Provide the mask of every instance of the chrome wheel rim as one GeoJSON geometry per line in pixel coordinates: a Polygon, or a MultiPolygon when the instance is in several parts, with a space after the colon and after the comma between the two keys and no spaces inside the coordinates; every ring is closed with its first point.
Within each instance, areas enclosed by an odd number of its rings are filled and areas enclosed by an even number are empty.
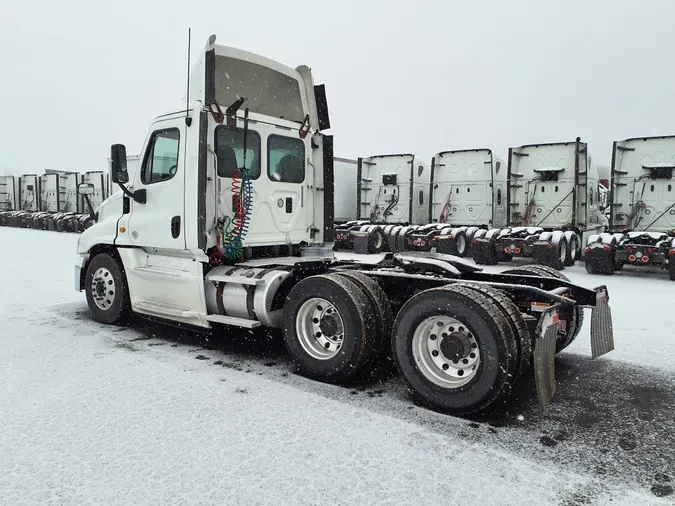
{"type": "Polygon", "coordinates": [[[567,259],[567,249],[566,247],[562,247],[560,253],[560,259],[561,263],[565,263],[567,259]]]}
{"type": "Polygon", "coordinates": [[[344,339],[344,325],[342,317],[334,305],[325,299],[316,297],[310,299],[303,303],[298,312],[296,319],[296,332],[300,343],[305,352],[313,358],[319,360],[328,360],[336,356],[342,346],[344,339]]]}
{"type": "Polygon", "coordinates": [[[382,248],[383,244],[383,235],[380,231],[376,232],[375,241],[375,247],[378,251],[379,250],[382,248]]]}
{"type": "Polygon", "coordinates": [[[479,346],[474,335],[466,325],[454,318],[442,315],[425,318],[414,331],[412,343],[413,355],[416,365],[424,377],[433,383],[443,388],[450,389],[459,388],[467,384],[476,376],[481,358],[479,346]]]}
{"type": "Polygon", "coordinates": [[[93,299],[97,307],[102,310],[109,310],[115,300],[116,290],[115,282],[111,273],[108,269],[101,267],[96,270],[93,276],[91,284],[91,291],[93,299]]]}

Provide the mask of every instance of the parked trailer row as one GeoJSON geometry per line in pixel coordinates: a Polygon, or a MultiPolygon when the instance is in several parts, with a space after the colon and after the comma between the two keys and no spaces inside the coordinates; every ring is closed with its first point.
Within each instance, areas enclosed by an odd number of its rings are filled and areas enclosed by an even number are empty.
{"type": "Polygon", "coordinates": [[[94,221],[83,199],[78,193],[78,184],[83,183],[92,184],[94,191],[91,196],[91,202],[94,210],[109,196],[109,179],[103,171],[91,171],[83,174],[72,172],[53,172],[41,175],[33,174],[26,174],[19,176],[0,176],[0,226],[4,226],[73,232],[80,232],[91,226],[94,221]]]}
{"type": "Polygon", "coordinates": [[[470,254],[479,265],[510,261],[514,257],[533,257],[536,261],[560,270],[574,263],[581,253],[583,245],[591,235],[602,233],[608,223],[603,214],[603,189],[586,144],[579,137],[575,141],[510,147],[506,163],[490,149],[443,151],[433,157],[430,170],[413,155],[390,155],[360,159],[357,184],[360,198],[357,220],[336,226],[336,249],[356,249],[360,252],[415,250],[435,250],[463,257],[470,254]]]}

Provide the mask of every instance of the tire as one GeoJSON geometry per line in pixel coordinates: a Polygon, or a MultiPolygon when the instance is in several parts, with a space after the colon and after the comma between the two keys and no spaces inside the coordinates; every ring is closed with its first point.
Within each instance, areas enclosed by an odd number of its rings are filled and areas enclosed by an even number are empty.
{"type": "Polygon", "coordinates": [[[367,244],[369,254],[381,253],[385,248],[385,239],[383,231],[381,227],[377,226],[373,226],[369,231],[368,240],[368,246],[367,244]]]}
{"type": "Polygon", "coordinates": [[[304,374],[315,379],[328,382],[338,382],[347,380],[365,370],[376,356],[377,348],[375,319],[370,316],[377,311],[365,291],[351,280],[334,274],[312,276],[304,279],[294,286],[287,297],[283,312],[283,333],[287,349],[294,362],[304,374]],[[339,334],[333,333],[327,338],[325,333],[328,327],[332,333],[341,331],[342,341],[339,334]],[[336,340],[329,339],[335,335],[336,340]],[[338,320],[333,316],[336,312],[338,320]]]}
{"type": "Polygon", "coordinates": [[[551,243],[553,247],[554,253],[550,267],[560,271],[564,269],[566,265],[568,248],[567,240],[564,236],[560,235],[561,236],[551,238],[551,243]]]}
{"type": "Polygon", "coordinates": [[[357,285],[368,297],[375,310],[376,337],[379,344],[379,349],[381,353],[389,355],[391,351],[391,339],[394,316],[389,299],[384,291],[377,282],[368,276],[360,272],[350,271],[345,270],[336,272],[337,275],[348,279],[357,285]]]}
{"type": "Polygon", "coordinates": [[[574,266],[578,258],[579,248],[580,241],[576,233],[573,233],[566,237],[567,244],[565,267],[569,267],[574,266]]]}
{"type": "Polygon", "coordinates": [[[124,272],[115,258],[107,253],[101,253],[92,258],[87,268],[85,282],[85,291],[88,305],[95,321],[106,324],[123,324],[127,321],[131,311],[127,284],[124,272]],[[112,290],[112,296],[109,295],[112,290]]]}
{"type": "MultiPolygon", "coordinates": [[[[567,335],[563,338],[558,338],[556,345],[556,354],[560,352],[570,345],[577,337],[583,325],[584,319],[584,308],[576,306],[573,311],[572,320],[567,322],[567,335]]],[[[569,283],[569,278],[557,270],[547,266],[537,265],[529,265],[514,269],[510,269],[503,272],[503,274],[530,275],[546,276],[560,279],[569,283]]]]}
{"type": "Polygon", "coordinates": [[[513,385],[526,375],[532,360],[532,339],[528,327],[522,314],[513,301],[503,292],[488,285],[470,285],[472,288],[477,290],[497,304],[508,321],[514,334],[517,345],[519,363],[513,385]]]}
{"type": "Polygon", "coordinates": [[[468,248],[468,241],[467,236],[465,231],[460,229],[454,234],[454,238],[455,246],[457,252],[457,256],[463,258],[467,256],[468,248]]]}
{"type": "Polygon", "coordinates": [[[675,281],[675,254],[669,254],[668,261],[668,268],[669,278],[671,281],[675,281]]]}
{"type": "Polygon", "coordinates": [[[515,337],[504,311],[494,299],[473,287],[464,285],[454,285],[446,287],[426,290],[415,295],[404,304],[394,321],[392,349],[399,372],[416,398],[423,403],[435,409],[455,414],[466,414],[482,410],[496,402],[507,398],[511,390],[510,386],[518,368],[518,351],[515,337]],[[438,340],[433,328],[447,329],[449,334],[438,340]],[[462,353],[456,361],[447,357],[453,353],[462,353]],[[439,351],[444,344],[448,347],[443,353],[439,351]],[[462,371],[472,368],[467,374],[462,371]],[[445,341],[454,336],[455,340],[445,341]]]}
{"type": "Polygon", "coordinates": [[[63,217],[61,217],[55,220],[55,230],[58,232],[63,232],[65,231],[65,227],[64,222],[65,221],[63,217]]]}
{"type": "Polygon", "coordinates": [[[615,261],[614,264],[614,271],[617,272],[623,269],[625,262],[619,261],[615,261]]]}

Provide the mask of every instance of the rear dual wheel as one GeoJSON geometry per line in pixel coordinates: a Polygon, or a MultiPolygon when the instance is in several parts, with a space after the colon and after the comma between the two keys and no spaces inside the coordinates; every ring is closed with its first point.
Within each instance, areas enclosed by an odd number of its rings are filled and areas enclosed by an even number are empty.
{"type": "Polygon", "coordinates": [[[522,316],[511,300],[493,287],[456,284],[451,286],[423,291],[412,298],[400,309],[394,324],[392,346],[399,371],[416,398],[423,403],[436,409],[456,414],[467,414],[481,410],[509,397],[514,379],[526,370],[530,354],[530,340],[522,316]]]}
{"type": "Polygon", "coordinates": [[[297,283],[290,291],[283,309],[283,333],[287,349],[294,361],[306,375],[321,380],[331,382],[345,381],[360,373],[371,365],[381,347],[382,333],[382,317],[374,301],[374,296],[359,275],[333,274],[312,276],[297,283]]]}

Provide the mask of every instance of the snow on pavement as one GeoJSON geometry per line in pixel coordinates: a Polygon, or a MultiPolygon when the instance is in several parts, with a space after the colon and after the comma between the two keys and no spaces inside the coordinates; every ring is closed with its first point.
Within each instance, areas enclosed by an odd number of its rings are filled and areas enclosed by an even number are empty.
{"type": "MultiPolygon", "coordinates": [[[[354,504],[457,504],[608,504],[666,504],[671,497],[658,498],[650,489],[650,485],[559,464],[548,444],[511,448],[513,440],[530,435],[524,428],[501,429],[431,412],[396,397],[401,383],[388,382],[373,396],[356,395],[348,388],[320,384],[292,374],[282,355],[273,368],[252,357],[246,369],[224,352],[174,340],[170,330],[154,325],[148,337],[140,328],[124,329],[99,325],[89,318],[83,294],[73,291],[73,257],[76,235],[0,228],[0,316],[4,325],[0,335],[0,475],[0,504],[354,504]],[[494,433],[495,439],[476,437],[477,433],[494,433]]],[[[639,338],[651,341],[635,364],[670,367],[653,344],[671,337],[650,332],[639,338]]],[[[621,311],[621,282],[618,276],[607,278],[618,331],[621,311]]],[[[634,303],[644,315],[656,303],[640,296],[634,303]]],[[[672,469],[661,462],[665,476],[657,477],[654,486],[666,487],[672,469]]],[[[617,348],[630,344],[629,331],[617,333],[617,348]]],[[[668,315],[664,314],[645,324],[657,329],[668,315]]],[[[521,423],[541,420],[527,411],[521,423]]],[[[576,377],[575,363],[562,362],[576,377]]],[[[650,287],[657,282],[634,281],[650,287]]],[[[630,361],[630,352],[619,359],[630,361]]]]}

